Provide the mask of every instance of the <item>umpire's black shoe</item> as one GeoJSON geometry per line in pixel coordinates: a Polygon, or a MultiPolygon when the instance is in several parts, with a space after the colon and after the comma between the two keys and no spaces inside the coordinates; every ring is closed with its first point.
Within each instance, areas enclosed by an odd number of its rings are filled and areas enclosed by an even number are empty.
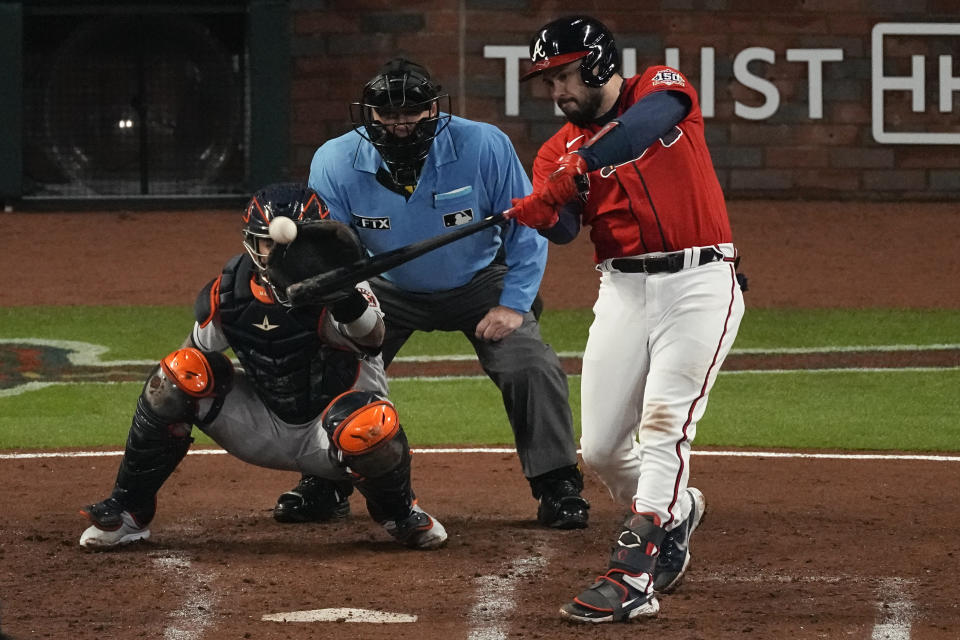
{"type": "Polygon", "coordinates": [[[679,526],[667,532],[660,550],[654,576],[654,591],[661,593],[670,593],[680,586],[689,565],[691,558],[689,543],[693,533],[702,521],[706,508],[704,496],[698,489],[690,487],[685,490],[690,495],[693,506],[686,520],[679,526]]]}
{"type": "Polygon", "coordinates": [[[575,481],[567,479],[553,481],[547,485],[539,499],[537,518],[540,523],[548,527],[560,529],[582,529],[588,526],[590,503],[580,495],[581,489],[575,481]]]}
{"type": "Polygon", "coordinates": [[[275,520],[282,523],[324,522],[346,518],[350,512],[349,496],[354,489],[349,481],[338,482],[317,476],[303,475],[297,487],[284,493],[279,497],[273,513],[275,520]]]}

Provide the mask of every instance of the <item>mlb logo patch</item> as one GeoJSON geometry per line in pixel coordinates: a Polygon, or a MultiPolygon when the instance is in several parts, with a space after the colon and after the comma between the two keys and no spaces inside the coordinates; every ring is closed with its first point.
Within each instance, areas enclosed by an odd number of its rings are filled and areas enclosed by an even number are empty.
{"type": "Polygon", "coordinates": [[[461,226],[470,222],[474,219],[474,216],[472,208],[467,209],[443,215],[444,226],[447,227],[461,226]]]}
{"type": "Polygon", "coordinates": [[[365,217],[355,214],[351,214],[354,225],[359,228],[368,229],[379,229],[388,230],[391,228],[390,223],[390,219],[385,217],[365,217]]]}
{"type": "Polygon", "coordinates": [[[685,86],[685,80],[679,73],[671,70],[661,70],[653,77],[652,82],[653,85],[685,86]]]}

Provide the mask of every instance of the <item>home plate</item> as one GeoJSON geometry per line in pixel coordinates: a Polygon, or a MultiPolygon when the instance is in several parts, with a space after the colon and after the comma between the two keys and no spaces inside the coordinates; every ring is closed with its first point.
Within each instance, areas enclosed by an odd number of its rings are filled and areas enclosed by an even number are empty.
{"type": "Polygon", "coordinates": [[[413,615],[352,608],[328,608],[324,609],[307,610],[263,615],[261,621],[288,622],[353,622],[376,623],[405,623],[416,622],[417,616],[413,615]]]}

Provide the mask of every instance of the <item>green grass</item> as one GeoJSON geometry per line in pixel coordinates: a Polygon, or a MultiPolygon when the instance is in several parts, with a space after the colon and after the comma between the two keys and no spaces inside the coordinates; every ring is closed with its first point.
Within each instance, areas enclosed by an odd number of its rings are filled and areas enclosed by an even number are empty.
{"type": "Polygon", "coordinates": [[[108,360],[141,359],[159,359],[180,345],[192,328],[194,317],[190,306],[133,306],[103,307],[87,306],[41,307],[0,308],[0,338],[25,338],[30,337],[78,341],[109,346],[109,350],[101,359],[108,360]]]}
{"type": "Polygon", "coordinates": [[[941,371],[839,372],[805,372],[774,374],[721,374],[711,394],[705,417],[699,424],[696,439],[698,445],[835,449],[853,450],[960,451],[960,394],[960,369],[941,371]]]}
{"type": "MultiPolygon", "coordinates": [[[[753,310],[748,308],[734,348],[788,348],[899,344],[960,344],[960,310],[753,310]]],[[[110,349],[103,359],[152,359],[160,357],[179,345],[192,328],[193,314],[188,306],[100,307],[76,306],[72,307],[18,307],[0,309],[0,338],[21,338],[32,337],[81,341],[107,345],[110,349]]],[[[588,310],[547,310],[542,319],[542,331],[545,341],[561,352],[578,352],[583,350],[593,314],[588,310]]],[[[415,333],[399,355],[406,356],[473,353],[469,343],[460,333],[415,333]]]]}
{"type": "Polygon", "coordinates": [[[919,345],[942,344],[960,344],[960,311],[954,310],[776,310],[764,309],[752,310],[748,307],[735,345],[736,349],[757,348],[783,348],[893,345],[898,344],[919,345]]]}
{"type": "MultiPolygon", "coordinates": [[[[875,450],[960,451],[960,403],[955,390],[960,387],[960,370],[921,372],[835,372],[772,374],[721,374],[713,391],[706,414],[699,426],[696,442],[703,446],[875,450]]],[[[0,449],[38,449],[72,447],[122,447],[141,383],[55,386],[0,400],[0,449]]],[[[392,380],[390,390],[414,446],[453,445],[512,445],[513,439],[497,389],[486,378],[436,381],[392,380]]],[[[579,377],[571,376],[571,405],[579,435],[579,377]]],[[[210,440],[197,430],[193,431],[198,444],[210,444],[210,440]]]]}
{"type": "MultiPolygon", "coordinates": [[[[897,344],[925,345],[932,344],[960,344],[960,311],[932,310],[793,310],[747,309],[734,349],[787,348],[815,348],[854,345],[871,346],[897,344]]],[[[592,321],[592,312],[588,310],[553,310],[545,313],[542,319],[543,338],[559,352],[582,352],[586,343],[587,331],[592,321]]],[[[418,333],[404,347],[401,356],[433,355],[439,353],[469,353],[473,350],[461,334],[418,333]]]]}
{"type": "MultiPolygon", "coordinates": [[[[842,372],[771,374],[721,374],[697,437],[697,444],[730,447],[756,447],[944,451],[960,451],[960,428],[957,423],[960,369],[940,371],[842,372]]],[[[109,384],[60,385],[0,398],[0,449],[35,449],[102,446],[122,447],[141,382],[109,384]]],[[[736,349],[805,348],[900,344],[960,344],[960,311],[882,310],[748,310],[735,345],[736,349]]],[[[157,360],[181,343],[193,324],[190,307],[33,307],[0,309],[0,339],[35,338],[83,341],[110,347],[103,360],[157,360]]],[[[415,447],[448,444],[509,445],[514,440],[497,390],[487,379],[440,381],[393,380],[390,389],[415,447]]],[[[582,352],[592,313],[585,311],[547,311],[542,320],[544,338],[559,351],[582,352]]],[[[469,343],[460,334],[415,334],[400,356],[472,353],[469,343]]],[[[579,429],[579,377],[570,377],[571,405],[579,429]]],[[[210,442],[195,429],[198,444],[210,442]]]]}
{"type": "MultiPolygon", "coordinates": [[[[472,445],[513,444],[513,436],[498,390],[492,382],[486,379],[464,379],[460,380],[429,381],[399,380],[391,381],[391,399],[395,402],[404,426],[414,446],[425,446],[457,444],[472,445]]],[[[576,433],[579,439],[579,377],[571,377],[571,406],[574,416],[576,433]]]]}
{"type": "Polygon", "coordinates": [[[116,383],[54,386],[10,397],[0,398],[0,449],[41,449],[77,446],[84,447],[104,446],[119,447],[124,443],[142,383],[116,383]]]}

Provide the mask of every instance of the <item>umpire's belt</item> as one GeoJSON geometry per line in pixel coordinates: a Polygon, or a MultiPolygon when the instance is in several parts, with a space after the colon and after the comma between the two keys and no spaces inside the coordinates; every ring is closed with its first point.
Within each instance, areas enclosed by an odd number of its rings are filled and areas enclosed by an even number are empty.
{"type": "Polygon", "coordinates": [[[734,262],[737,252],[731,243],[718,245],[703,247],[694,247],[678,251],[664,253],[660,252],[628,257],[607,259],[596,266],[599,271],[630,273],[644,273],[648,274],[675,273],[685,269],[720,261],[734,262]]]}

